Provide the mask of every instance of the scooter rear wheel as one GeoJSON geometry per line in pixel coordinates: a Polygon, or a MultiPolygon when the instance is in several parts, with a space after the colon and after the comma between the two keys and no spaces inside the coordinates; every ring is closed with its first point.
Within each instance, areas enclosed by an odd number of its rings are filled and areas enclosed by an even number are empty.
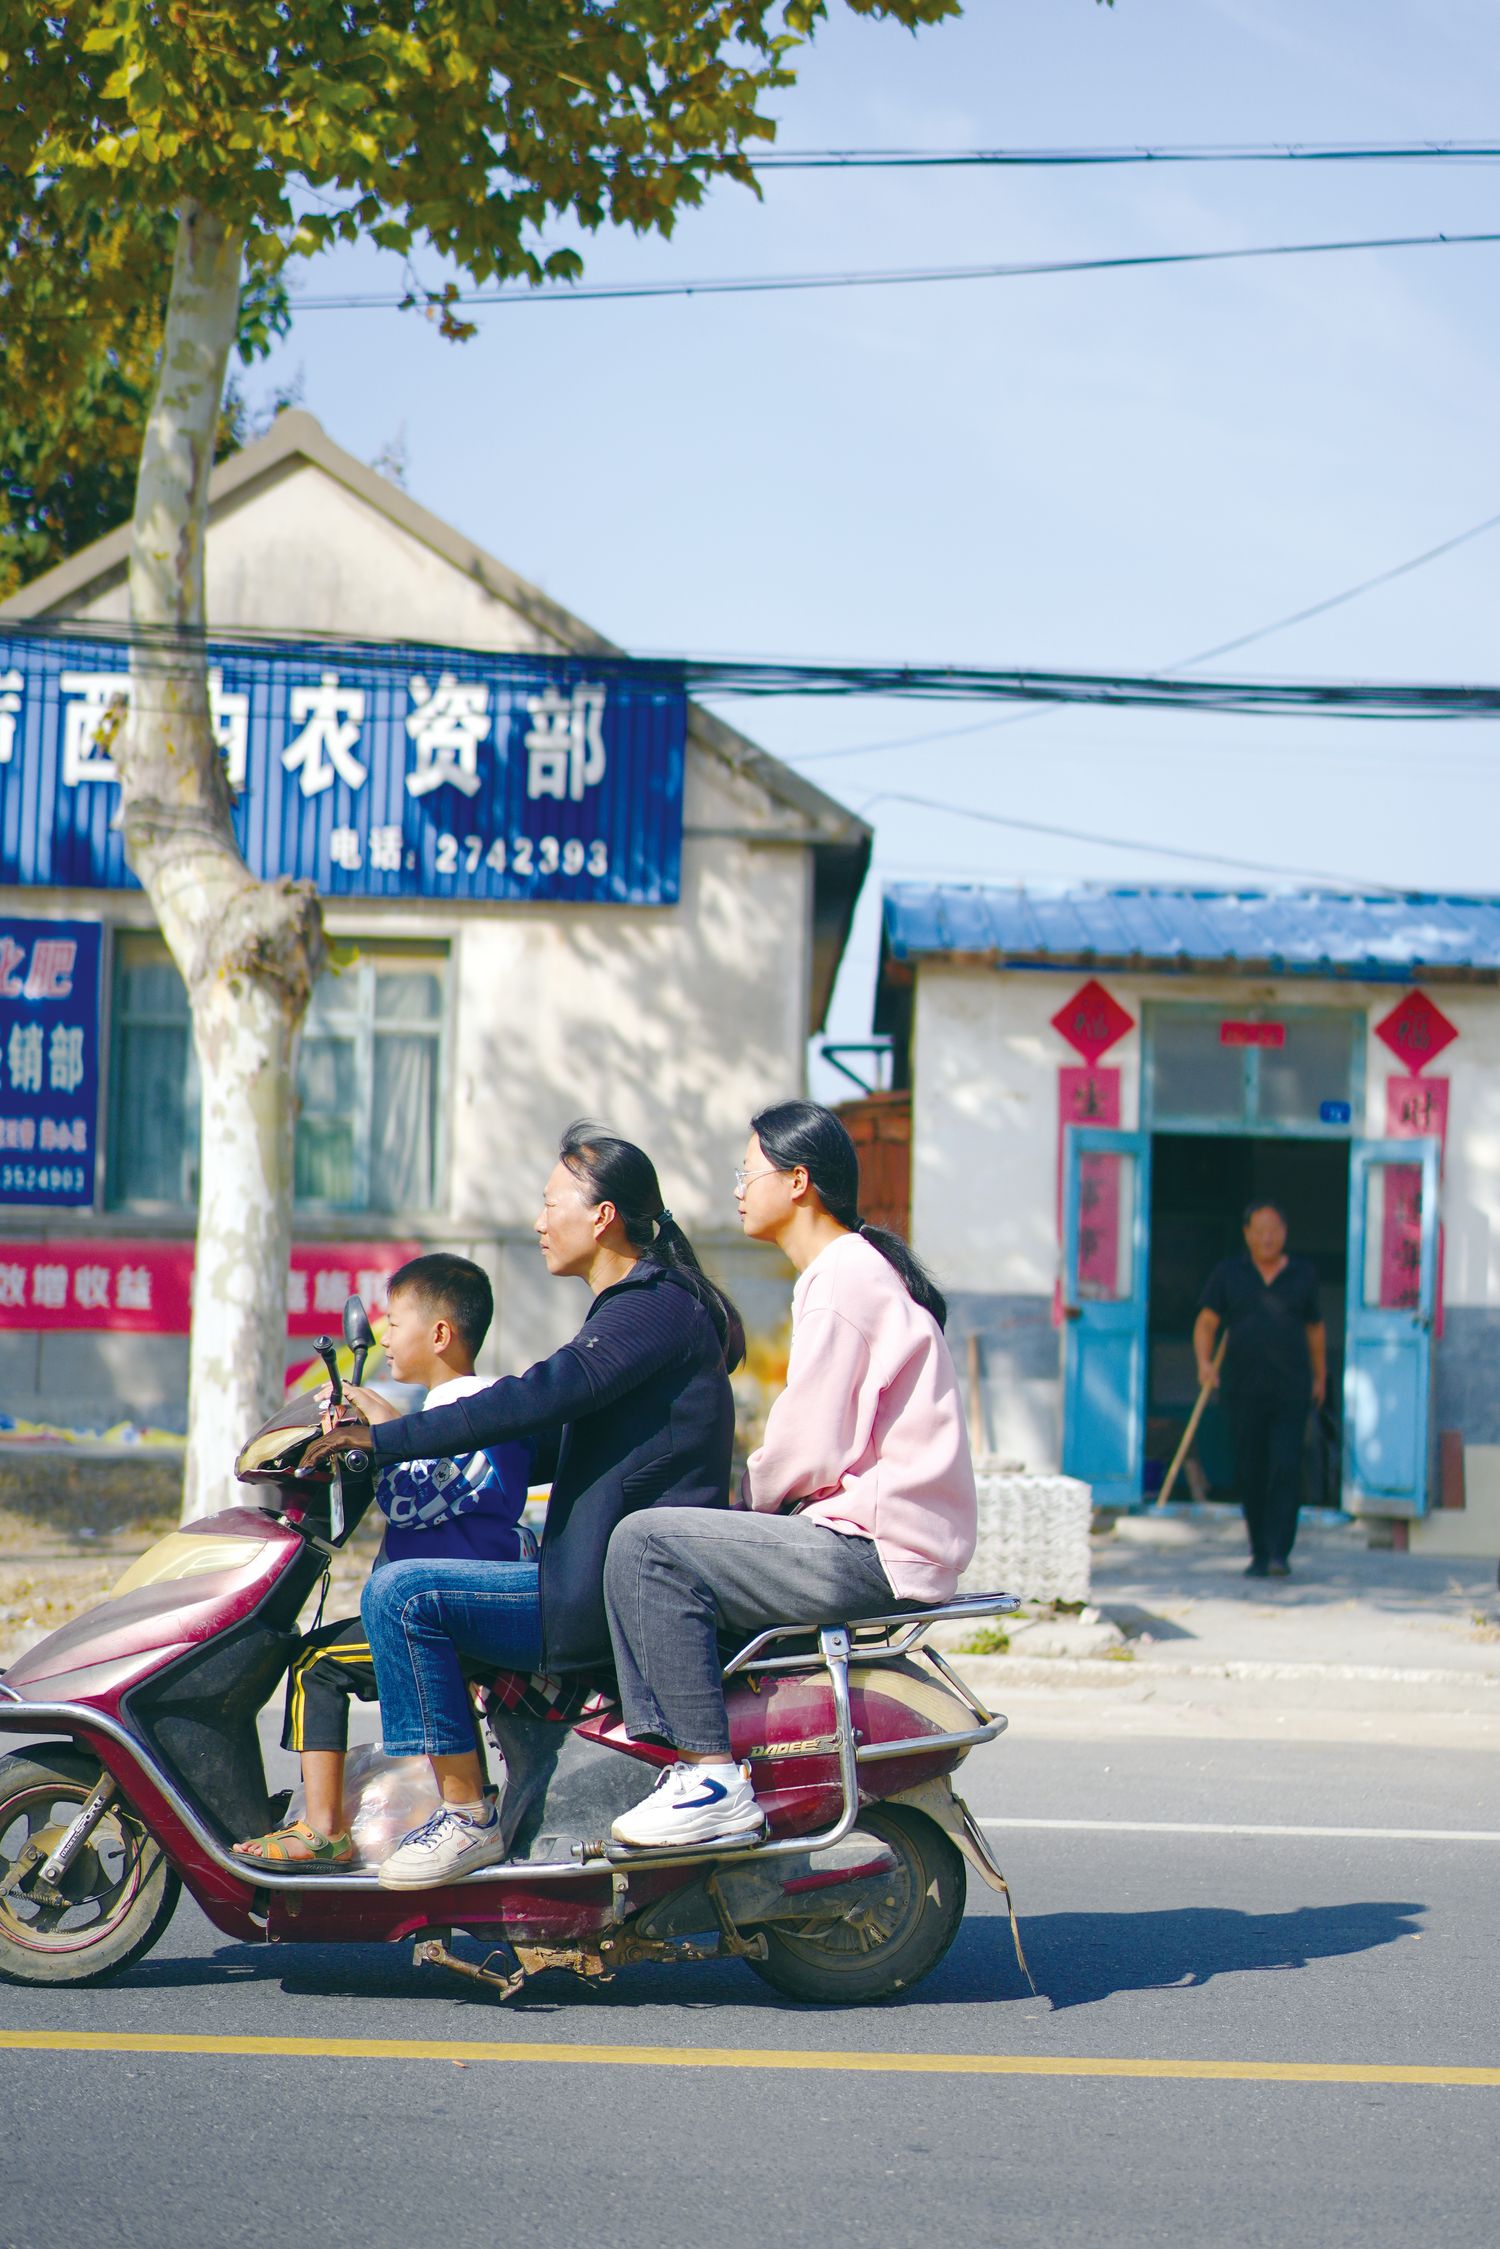
{"type": "Polygon", "coordinates": [[[822,2005],[868,2004],[888,1999],[913,1986],[935,1968],[952,1943],[963,1916],[967,1876],[962,1857],[945,1834],[925,1815],[903,1806],[872,1806],[860,1813],[859,1829],[877,1834],[895,1854],[896,1864],[878,1903],[855,1918],[820,1922],[816,1917],[816,1893],[809,1893],[810,1920],[801,1925],[765,1924],[766,1960],[747,1963],[761,1978],[791,1998],[822,2005]]]}
{"type": "Polygon", "coordinates": [[[164,1931],[177,1905],[181,1885],[157,1844],[120,1803],[111,1804],[51,1897],[36,1894],[40,1867],[101,1778],[101,1765],[84,1750],[48,1746],[0,1759],[0,1980],[33,1985],[87,1985],[119,1972],[146,1953],[164,1931]]]}

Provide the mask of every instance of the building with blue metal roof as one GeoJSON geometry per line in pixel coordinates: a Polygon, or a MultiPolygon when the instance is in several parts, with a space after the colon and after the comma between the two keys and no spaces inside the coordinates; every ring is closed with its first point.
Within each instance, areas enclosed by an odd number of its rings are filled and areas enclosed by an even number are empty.
{"type": "Polygon", "coordinates": [[[1325,891],[1265,892],[1164,888],[1083,887],[1059,892],[1018,887],[907,883],[888,886],[884,894],[882,963],[893,979],[919,956],[964,957],[1017,968],[1149,967],[1192,972],[1233,970],[1399,982],[1452,977],[1467,980],[1500,974],[1500,899],[1409,894],[1341,895],[1325,891]]]}
{"type": "MultiPolygon", "coordinates": [[[[1383,1536],[1451,1552],[1500,1551],[1500,897],[1151,886],[1067,888],[901,883],[886,888],[874,1027],[892,1040],[894,1087],[911,1102],[911,1238],[950,1292],[961,1360],[977,1364],[987,1443],[999,1457],[1083,1476],[1106,1503],[1145,1503],[1159,1487],[1197,1396],[1192,1327],[1207,1272],[1241,1250],[1241,1213],[1259,1197],[1285,1209],[1292,1249],[1316,1265],[1328,1343],[1328,1400],[1307,1422],[1305,1497],[1377,1520],[1383,1536]]],[[[1209,1405],[1177,1494],[1233,1498],[1237,1474],[1223,1418],[1209,1405]]]]}

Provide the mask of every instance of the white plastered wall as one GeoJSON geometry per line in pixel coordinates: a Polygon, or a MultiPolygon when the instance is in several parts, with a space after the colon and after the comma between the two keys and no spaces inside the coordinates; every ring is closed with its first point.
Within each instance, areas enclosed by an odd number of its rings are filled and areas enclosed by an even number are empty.
{"type": "MultiPolygon", "coordinates": [[[[394,638],[522,651],[552,646],[515,608],[463,573],[317,465],[301,459],[216,506],[206,549],[206,612],[214,624],[277,631],[355,630],[365,639],[394,638]]],[[[128,618],[128,591],[122,579],[79,604],[79,613],[106,623],[128,618]]]]}
{"type": "MultiPolygon", "coordinates": [[[[918,968],[913,1028],[912,1241],[947,1289],[1001,1297],[1050,1298],[1059,1272],[1057,1205],[1058,1067],[1077,1060],[1049,1020],[1089,972],[997,971],[979,964],[931,960],[918,968]]],[[[1449,1134],[1442,1204],[1446,1232],[1445,1305],[1500,1311],[1500,992],[1434,983],[1428,992],[1461,1034],[1430,1068],[1450,1081],[1449,1134]]],[[[1121,1125],[1131,1130],[1140,1120],[1141,1030],[1145,1005],[1221,1004],[1227,1012],[1274,1011],[1278,1007],[1334,1007],[1357,1012],[1366,1023],[1364,1135],[1385,1136],[1387,1080],[1407,1071],[1375,1034],[1375,1026],[1399,1003],[1407,987],[1330,979],[1105,975],[1099,978],[1137,1024],[1102,1060],[1121,1071],[1121,1125]]],[[[1432,1514],[1413,1534],[1425,1548],[1456,1553],[1500,1551],[1493,1519],[1500,1510],[1500,1445],[1466,1444],[1468,1510],[1432,1514]]],[[[1048,1440],[1059,1416],[1058,1384],[1031,1380],[995,1397],[998,1448],[1037,1467],[1054,1465],[1048,1440]]]]}
{"type": "MultiPolygon", "coordinates": [[[[778,1257],[742,1244],[729,1185],[755,1108],[804,1089],[812,936],[813,828],[756,777],[710,749],[689,721],[680,902],[668,908],[355,903],[327,905],[326,924],[337,937],[444,943],[452,960],[445,1203],[430,1220],[350,1221],[360,1233],[430,1234],[481,1258],[497,1283],[497,1319],[485,1360],[494,1369],[525,1362],[575,1330],[585,1299],[546,1281],[530,1229],[561,1128],[581,1114],[612,1124],[649,1149],[668,1202],[710,1262],[740,1295],[751,1329],[773,1335],[784,1319],[792,1277],[778,1257]]],[[[467,572],[309,460],[296,457],[215,507],[206,552],[208,616],[223,627],[341,632],[501,650],[554,650],[561,644],[485,583],[481,560],[467,572]]],[[[80,912],[130,927],[151,926],[138,895],[24,891],[0,896],[16,913],[80,912]]],[[[107,624],[126,620],[127,590],[119,578],[71,601],[72,614],[107,624]]]]}

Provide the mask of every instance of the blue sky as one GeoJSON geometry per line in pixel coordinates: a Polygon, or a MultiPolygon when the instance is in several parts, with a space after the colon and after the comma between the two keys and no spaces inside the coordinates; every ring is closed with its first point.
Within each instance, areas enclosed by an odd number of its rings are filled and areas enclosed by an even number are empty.
{"type": "MultiPolygon", "coordinates": [[[[307,403],[338,441],[367,459],[400,434],[411,492],[622,643],[635,649],[1148,671],[1318,600],[1500,511],[1499,245],[799,296],[512,307],[482,314],[479,338],[454,348],[412,316],[307,314],[252,390],[300,369],[307,403]]],[[[876,824],[876,864],[835,1006],[834,1031],[855,1039],[867,1029],[881,879],[1234,881],[1233,871],[1164,856],[1167,845],[1416,888],[1494,889],[1497,728],[1070,711],[941,739],[986,714],[963,706],[785,702],[723,712],[876,824]],[[892,791],[1140,841],[1128,850],[1050,839],[890,802],[892,791]]],[[[855,18],[837,6],[779,109],[782,147],[1066,145],[1481,137],[1499,128],[1500,12],[1478,0],[1127,0],[972,0],[966,19],[917,36],[855,18]]],[[[855,269],[1500,228],[1500,167],[1477,164],[791,175],[767,181],[764,203],[726,185],[665,244],[612,235],[588,246],[591,279],[855,269]]],[[[1499,675],[1500,529],[1437,564],[1233,660],[1245,672],[1493,681],[1499,675]]],[[[317,291],[393,278],[391,260],[350,251],[308,270],[317,291]]]]}

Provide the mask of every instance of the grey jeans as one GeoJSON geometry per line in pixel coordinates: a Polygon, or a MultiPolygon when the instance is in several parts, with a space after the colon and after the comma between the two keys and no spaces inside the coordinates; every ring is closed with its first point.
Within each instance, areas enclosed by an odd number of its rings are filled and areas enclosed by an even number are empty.
{"type": "Polygon", "coordinates": [[[717,1642],[721,1629],[747,1638],[773,1624],[829,1624],[888,1612],[899,1606],[872,1540],[836,1531],[806,1517],[667,1507],[640,1510],[619,1524],[610,1540],[603,1584],[627,1731],[634,1737],[656,1739],[693,1754],[729,1756],[729,1739],[717,1642]]]}

